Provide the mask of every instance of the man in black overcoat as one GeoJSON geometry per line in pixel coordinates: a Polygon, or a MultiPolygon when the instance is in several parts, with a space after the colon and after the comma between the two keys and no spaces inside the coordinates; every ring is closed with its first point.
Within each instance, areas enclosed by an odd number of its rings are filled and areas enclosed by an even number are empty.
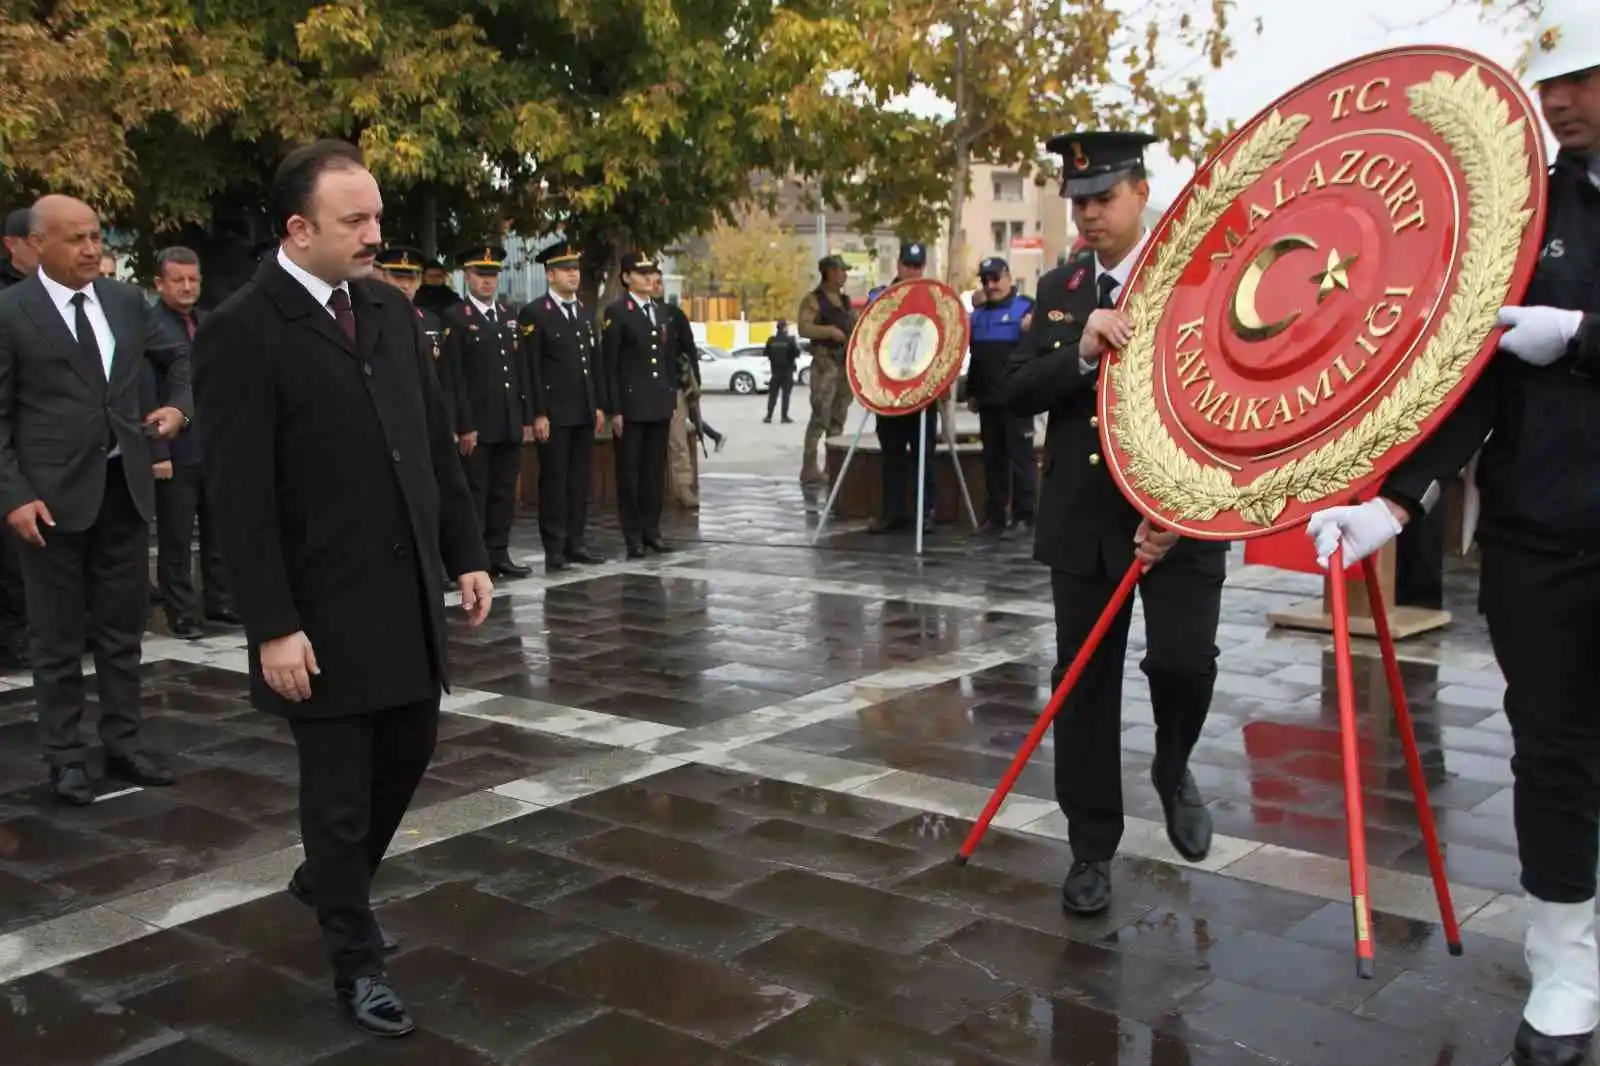
{"type": "Polygon", "coordinates": [[[404,294],[369,277],[380,245],[381,196],[356,147],[321,140],[286,156],[273,179],[271,209],[283,243],[201,328],[195,342],[196,384],[205,459],[223,546],[248,640],[252,700],[258,708],[287,718],[300,755],[300,824],[307,859],[289,884],[293,896],[315,906],[333,968],[337,997],[362,1029],[395,1037],[412,1030],[410,1015],[384,975],[385,938],[370,909],[369,885],[433,752],[446,669],[446,631],[438,590],[440,557],[459,582],[463,608],[474,626],[486,616],[492,592],[484,549],[444,403],[404,294]]]}

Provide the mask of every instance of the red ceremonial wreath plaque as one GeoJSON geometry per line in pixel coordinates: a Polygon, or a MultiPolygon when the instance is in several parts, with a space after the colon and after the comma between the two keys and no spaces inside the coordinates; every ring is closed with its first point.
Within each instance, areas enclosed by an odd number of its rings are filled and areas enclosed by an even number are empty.
{"type": "Polygon", "coordinates": [[[960,298],[948,285],[929,279],[917,279],[893,284],[866,308],[851,335],[846,360],[850,384],[860,404],[878,415],[914,414],[942,395],[958,377],[970,337],[970,320],[960,298]]]}
{"type": "Polygon", "coordinates": [[[1462,50],[1430,47],[1390,50],[1340,65],[1288,93],[1236,133],[1201,169],[1156,228],[1120,301],[1134,323],[1134,338],[1104,367],[1099,397],[1104,455],[1124,494],[1155,522],[1195,537],[1227,540],[1259,536],[1302,523],[1313,509],[1356,499],[1406,456],[1460,400],[1494,350],[1498,307],[1519,300],[1536,264],[1544,217],[1546,165],[1538,116],[1513,78],[1487,60],[1462,50]]]}

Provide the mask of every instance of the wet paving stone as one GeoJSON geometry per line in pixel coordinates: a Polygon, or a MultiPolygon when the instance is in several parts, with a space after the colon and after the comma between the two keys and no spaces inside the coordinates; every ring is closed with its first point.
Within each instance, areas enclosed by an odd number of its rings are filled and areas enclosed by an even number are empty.
{"type": "Polygon", "coordinates": [[[463,1044],[457,1043],[431,1030],[424,1024],[404,1040],[366,1040],[358,1045],[313,1061],[315,1066],[491,1066],[500,1061],[484,1055],[463,1044]]]}
{"type": "Polygon", "coordinates": [[[877,889],[798,870],[786,869],[730,895],[728,902],[846,939],[894,952],[912,952],[975,921],[974,914],[911,899],[877,889]]]}
{"type": "Polygon", "coordinates": [[[728,957],[773,937],[790,925],[782,918],[621,875],[599,884],[546,902],[541,909],[618,935],[698,956],[728,957]]]}
{"type": "Polygon", "coordinates": [[[583,839],[568,846],[567,853],[583,861],[614,868],[691,891],[719,894],[755,880],[773,871],[772,865],[735,854],[712,849],[697,843],[651,834],[632,827],[621,827],[600,835],[583,839]]]}
{"type": "Polygon", "coordinates": [[[830,1001],[817,1000],[741,1042],[737,1048],[773,1066],[807,1066],[830,1062],[858,1062],[881,1066],[998,1066],[1001,1061],[952,1042],[870,1015],[850,1011],[830,1001]]]}
{"type": "Polygon", "coordinates": [[[606,875],[596,868],[554,855],[511,844],[480,834],[467,834],[409,853],[386,865],[413,874],[416,883],[429,885],[465,882],[504,898],[527,903],[557,895],[602,879],[606,875]]]}
{"type": "Polygon", "coordinates": [[[803,1006],[810,998],[784,987],[734,972],[725,966],[639,943],[619,940],[601,944],[562,960],[536,973],[538,979],[575,995],[607,1004],[718,1043],[736,1040],[803,1006]]]}
{"type": "Polygon", "coordinates": [[[608,938],[601,932],[552,917],[531,908],[476,889],[465,883],[444,885],[382,908],[379,917],[387,930],[414,945],[432,944],[449,949],[461,955],[522,974],[531,973],[553,960],[583,950],[608,938]]]}
{"type": "Polygon", "coordinates": [[[514,1066],[636,1066],[644,1060],[652,1066],[756,1066],[756,1060],[704,1041],[626,1014],[608,1012],[537,1045],[512,1061],[514,1066]]]}
{"type": "Polygon", "coordinates": [[[51,975],[71,986],[84,996],[110,1003],[120,1003],[131,997],[183,978],[204,972],[237,956],[227,946],[209,941],[190,930],[163,930],[153,934],[67,964],[50,971],[51,975]]]}
{"type": "Polygon", "coordinates": [[[192,1040],[180,1040],[132,1059],[123,1060],[123,1066],[242,1066],[241,1061],[192,1040]]]}
{"type": "Polygon", "coordinates": [[[756,821],[718,804],[680,795],[641,784],[631,784],[607,790],[574,802],[567,809],[592,817],[638,826],[655,833],[692,838],[716,838],[739,832],[747,828],[756,821]]]}
{"type": "Polygon", "coordinates": [[[38,973],[8,985],[0,998],[0,1046],[9,1061],[52,1066],[92,1066],[127,1048],[157,1047],[175,1038],[159,1020],[148,1015],[83,997],[56,977],[38,973]]]}
{"type": "Polygon", "coordinates": [[[873,882],[902,875],[927,865],[930,860],[922,854],[878,841],[780,819],[768,819],[723,843],[741,853],[817,871],[832,876],[865,882],[873,882]]]}

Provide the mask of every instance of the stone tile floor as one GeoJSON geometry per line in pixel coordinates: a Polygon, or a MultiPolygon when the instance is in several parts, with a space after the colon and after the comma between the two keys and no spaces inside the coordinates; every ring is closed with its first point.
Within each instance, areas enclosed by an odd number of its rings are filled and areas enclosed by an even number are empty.
{"type": "MultiPolygon", "coordinates": [[[[34,1066],[281,1063],[750,1064],[1011,1064],[1500,1063],[1524,994],[1502,687],[1471,605],[1471,570],[1451,572],[1452,628],[1402,645],[1405,674],[1467,944],[1465,959],[1445,956],[1396,735],[1372,647],[1358,643],[1358,691],[1379,964],[1374,981],[1354,977],[1331,658],[1327,638],[1270,631],[1265,611],[1318,593],[1316,579],[1236,566],[1224,601],[1222,678],[1194,768],[1220,831],[1214,854],[1197,868],[1175,861],[1145,779],[1154,732],[1134,654],[1122,744],[1129,822],[1112,911],[1090,922],[1062,918],[1056,892],[1070,855],[1052,798],[1052,750],[1040,751],[969,867],[950,858],[1045,699],[1053,643],[1047,581],[1022,542],[985,544],[943,529],[916,560],[907,541],[863,537],[857,524],[836,525],[816,550],[799,490],[785,481],[707,479],[700,514],[678,518],[674,556],[510,583],[483,629],[452,635],[456,677],[436,758],[377,885],[384,923],[406,941],[391,970],[423,1030],[399,1045],[363,1040],[334,1010],[313,923],[280,889],[298,859],[294,751],[285,728],[248,708],[236,633],[185,644],[151,631],[146,657],[148,736],[178,761],[176,789],[112,792],[84,811],[50,804],[35,757],[29,679],[7,678],[0,702],[0,1061],[34,1066]]],[[[618,555],[614,528],[595,540],[618,555]]]]}

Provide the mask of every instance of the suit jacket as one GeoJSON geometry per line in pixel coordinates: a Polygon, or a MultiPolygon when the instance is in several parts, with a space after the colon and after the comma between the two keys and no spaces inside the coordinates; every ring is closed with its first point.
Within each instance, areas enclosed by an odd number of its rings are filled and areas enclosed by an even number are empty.
{"type": "MultiPolygon", "coordinates": [[[[202,456],[198,430],[191,421],[171,442],[160,442],[166,445],[171,460],[178,465],[190,466],[200,464],[202,456]]],[[[180,314],[158,301],[154,306],[154,312],[169,330],[178,336],[188,338],[187,329],[180,314]]],[[[161,368],[155,367],[158,405],[166,402],[169,388],[165,373],[161,368]]],[[[192,313],[196,328],[210,313],[196,308],[192,313]]]]}
{"type": "Polygon", "coordinates": [[[671,335],[673,319],[667,305],[657,302],[655,306],[657,318],[654,326],[638,301],[625,294],[606,308],[602,326],[602,362],[606,379],[605,398],[607,415],[623,415],[625,421],[652,422],[670,420],[675,412],[680,382],[676,348],[671,335]]]}
{"type": "Polygon", "coordinates": [[[191,415],[189,344],[182,334],[168,331],[136,287],[102,277],[92,284],[116,340],[109,380],[102,363],[87,359],[36,274],[0,293],[0,513],[7,513],[36,499],[45,502],[60,531],[85,531],[97,520],[105,490],[109,451],[118,447],[124,460],[121,467],[136,508],[147,521],[155,515],[152,462],[142,423],[138,385],[140,365],[148,358],[165,371],[170,404],[191,415]]]}
{"type": "MultiPolygon", "coordinates": [[[[1078,347],[1085,324],[1097,303],[1093,252],[1085,252],[1041,277],[1030,328],[1012,353],[1001,388],[1001,401],[1015,414],[1028,417],[1049,412],[1043,481],[1036,516],[1034,559],[1052,568],[1083,576],[1107,575],[1119,578],[1133,562],[1133,539],[1142,516],[1122,495],[1103,460],[1097,412],[1098,368],[1082,373],[1078,347]]],[[[1172,548],[1168,558],[1194,553],[1223,568],[1227,544],[1184,539],[1172,548]]]]}
{"type": "Polygon", "coordinates": [[[196,337],[196,383],[207,481],[223,551],[248,639],[252,697],[257,707],[292,718],[371,712],[435,697],[446,680],[445,627],[440,597],[440,558],[451,576],[488,567],[441,392],[405,294],[378,281],[360,280],[349,285],[358,338],[352,346],[328,311],[270,257],[254,277],[208,319],[196,337]],[[265,685],[259,667],[260,644],[303,630],[315,649],[321,673],[312,680],[313,698],[303,703],[285,702],[265,685]]]}
{"type": "Polygon", "coordinates": [[[522,442],[523,426],[533,423],[534,411],[525,364],[518,354],[516,320],[503,302],[496,303],[496,321],[492,323],[469,301],[461,301],[442,314],[444,329],[442,360],[447,366],[446,374],[456,393],[455,429],[461,433],[478,432],[480,444],[522,442]]]}
{"type": "Polygon", "coordinates": [[[597,333],[592,314],[580,301],[576,309],[577,322],[570,321],[548,294],[524,305],[518,313],[520,344],[531,386],[535,416],[547,417],[553,425],[567,427],[593,425],[596,411],[603,408],[603,380],[600,373],[597,333]]]}

